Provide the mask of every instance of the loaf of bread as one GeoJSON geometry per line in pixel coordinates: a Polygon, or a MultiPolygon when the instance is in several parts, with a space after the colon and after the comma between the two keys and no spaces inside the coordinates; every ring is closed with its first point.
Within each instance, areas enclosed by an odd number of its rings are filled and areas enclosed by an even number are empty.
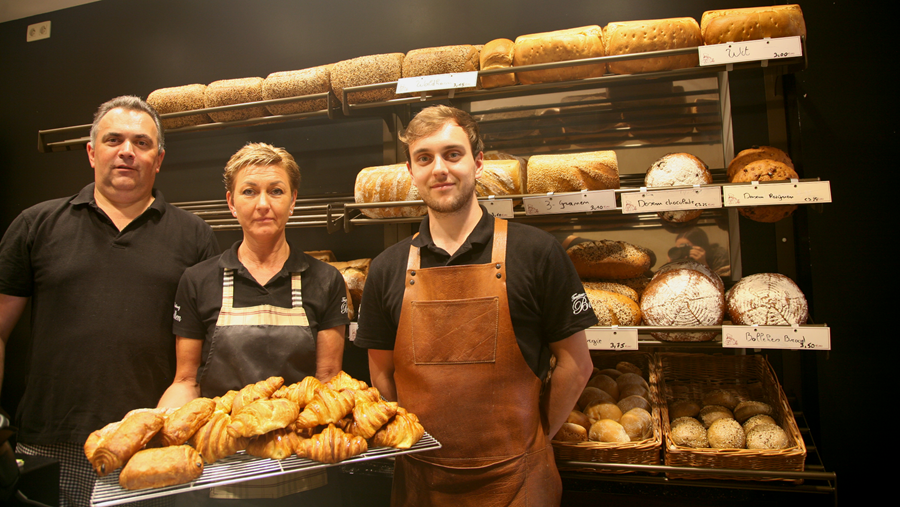
{"type": "MultiPolygon", "coordinates": [[[[800,178],[794,169],[784,163],[769,159],[762,159],[746,164],[731,176],[730,181],[736,183],[758,181],[780,181],[800,178]]],[[[738,208],[739,214],[755,221],[769,223],[776,222],[791,215],[797,207],[796,205],[772,205],[768,206],[750,206],[738,208]]]]}
{"type": "MultiPolygon", "coordinates": [[[[693,17],[680,18],[618,22],[607,24],[603,31],[603,45],[608,56],[695,47],[702,45],[701,29],[693,17]]],[[[647,58],[634,60],[615,61],[608,64],[610,72],[616,74],[632,74],[695,67],[700,63],[697,52],[685,55],[647,58]]]]}
{"type": "MultiPolygon", "coordinates": [[[[478,71],[480,65],[479,52],[474,45],[453,45],[410,50],[405,56],[402,63],[402,78],[412,77],[478,71]]],[[[475,87],[463,89],[462,91],[473,91],[475,87]]]]}
{"type": "MultiPolygon", "coordinates": [[[[513,61],[515,67],[605,56],[602,40],[602,29],[596,25],[519,36],[515,39],[513,61]]],[[[543,70],[516,72],[519,83],[531,84],[575,80],[603,76],[606,71],[605,63],[574,66],[543,70]]]]}
{"type": "MultiPolygon", "coordinates": [[[[721,324],[724,313],[724,292],[706,274],[693,269],[684,268],[667,270],[656,273],[642,294],[641,309],[645,324],[653,326],[717,326],[721,324]]],[[[708,341],[714,338],[718,332],[656,332],[651,334],[658,339],[665,341],[708,341]]]]}
{"type": "Polygon", "coordinates": [[[567,249],[567,253],[572,260],[579,275],[583,278],[626,279],[634,277],[644,273],[649,269],[651,260],[649,251],[642,247],[622,241],[608,240],[597,240],[579,243],[567,249]]]}
{"type": "MultiPolygon", "coordinates": [[[[343,90],[347,88],[373,84],[394,82],[402,77],[403,53],[387,53],[389,54],[368,55],[338,62],[331,69],[331,82],[332,88],[339,101],[343,101],[343,90]]],[[[395,87],[390,87],[351,93],[347,97],[350,103],[364,103],[386,101],[396,98],[395,87]]]]}
{"type": "Polygon", "coordinates": [[[476,182],[476,195],[483,197],[494,195],[518,195],[526,193],[526,172],[522,160],[514,157],[507,160],[484,160],[481,177],[476,182]]]}
{"type": "Polygon", "coordinates": [[[760,273],[744,277],[727,293],[726,306],[731,322],[737,325],[761,325],[759,326],[805,324],[808,318],[808,304],[802,291],[789,277],[776,273],[760,273]]]}
{"type": "MultiPolygon", "coordinates": [[[[262,91],[263,79],[259,77],[244,78],[214,81],[207,86],[205,94],[205,104],[207,108],[263,101],[262,91]]],[[[220,112],[210,112],[210,117],[217,122],[236,121],[267,116],[269,111],[263,106],[259,106],[236,110],[220,112]]]]}
{"type": "Polygon", "coordinates": [[[705,11],[701,17],[700,30],[705,44],[716,44],[769,38],[806,35],[806,28],[800,5],[785,5],[717,10],[705,11]]]}
{"type": "Polygon", "coordinates": [[[627,296],[597,288],[591,282],[584,282],[585,291],[599,321],[598,325],[603,326],[619,325],[624,326],[632,326],[639,325],[641,321],[641,313],[637,302],[627,296]]]}
{"type": "MultiPolygon", "coordinates": [[[[418,191],[412,180],[406,164],[393,164],[382,166],[368,167],[361,170],[357,176],[354,189],[355,203],[367,203],[421,200],[418,191]]],[[[417,217],[426,214],[427,206],[420,206],[412,206],[362,209],[363,214],[371,218],[417,217]]]]}
{"type": "Polygon", "coordinates": [[[620,188],[618,162],[614,151],[596,151],[568,154],[534,155],[529,158],[527,166],[527,187],[528,193],[566,192],[582,190],[592,190],[615,189],[620,188]]]}
{"type": "MultiPolygon", "coordinates": [[[[514,47],[514,41],[503,38],[499,38],[488,42],[480,51],[480,70],[485,70],[504,69],[513,67],[514,47]]],[[[479,77],[483,88],[493,88],[505,86],[509,86],[517,84],[516,74],[513,72],[488,75],[483,75],[479,77]]]]}
{"type": "MultiPolygon", "coordinates": [[[[670,153],[655,161],[648,170],[645,176],[645,186],[655,188],[709,184],[713,181],[707,165],[697,157],[688,153],[670,153]]],[[[702,214],[702,210],[678,210],[658,212],[658,216],[669,222],[676,223],[682,223],[694,220],[702,214]]]]}
{"type": "Polygon", "coordinates": [[[769,146],[754,146],[750,148],[743,150],[736,155],[729,164],[727,170],[726,175],[729,181],[748,164],[761,160],[772,160],[786,165],[794,170],[794,166],[789,156],[783,151],[777,148],[769,146]]]}
{"type": "MultiPolygon", "coordinates": [[[[299,70],[276,72],[268,75],[263,83],[262,91],[263,99],[268,100],[303,96],[329,92],[331,86],[330,71],[331,65],[328,65],[299,70]]],[[[327,100],[323,98],[278,105],[270,105],[266,106],[271,115],[285,115],[324,110],[327,106],[327,100]]]]}
{"type": "Polygon", "coordinates": [[[187,445],[176,445],[165,447],[144,449],[136,453],[123,468],[119,476],[119,483],[122,488],[129,490],[136,490],[169,486],[191,482],[201,476],[204,468],[203,461],[198,451],[187,445]]]}
{"type": "Polygon", "coordinates": [[[667,271],[683,269],[689,269],[698,272],[707,278],[720,292],[724,293],[725,289],[721,277],[708,266],[690,258],[682,258],[666,263],[657,270],[656,274],[660,274],[667,271]]]}
{"type": "MultiPolygon", "coordinates": [[[[188,111],[205,108],[205,94],[207,86],[203,84],[193,84],[183,86],[158,89],[148,95],[146,102],[154,108],[161,115],[172,113],[188,111]]],[[[166,129],[172,129],[209,123],[213,122],[210,116],[204,113],[199,114],[161,119],[162,126],[166,129]]]]}

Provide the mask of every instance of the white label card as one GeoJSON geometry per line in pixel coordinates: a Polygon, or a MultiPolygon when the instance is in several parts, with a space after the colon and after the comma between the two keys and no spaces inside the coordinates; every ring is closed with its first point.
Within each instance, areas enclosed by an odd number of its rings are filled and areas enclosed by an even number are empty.
{"type": "Polygon", "coordinates": [[[399,79],[397,84],[396,93],[412,93],[428,91],[476,87],[477,83],[478,71],[453,73],[403,78],[399,79]]]}
{"type": "Polygon", "coordinates": [[[722,195],[719,187],[700,187],[688,189],[661,190],[642,192],[626,192],[621,194],[622,210],[623,214],[681,210],[709,209],[722,207],[722,195]]]}
{"type": "Polygon", "coordinates": [[[490,214],[494,217],[506,219],[514,218],[513,201],[510,199],[493,199],[481,200],[480,198],[479,203],[485,207],[489,214],[490,214]]]}
{"type": "Polygon", "coordinates": [[[786,37],[738,42],[732,42],[698,47],[700,66],[715,65],[753,61],[760,61],[776,59],[798,57],[802,56],[802,44],[799,36],[786,37]]]}
{"type": "Polygon", "coordinates": [[[826,181],[815,181],[811,182],[782,183],[732,186],[724,186],[722,191],[725,207],[756,205],[798,204],[805,204],[828,203],[832,202],[830,182],[826,181]]]}
{"type": "Polygon", "coordinates": [[[638,350],[638,333],[637,329],[630,329],[614,327],[593,327],[585,330],[588,348],[591,350],[638,350]]]}
{"type": "Polygon", "coordinates": [[[793,349],[812,350],[831,350],[830,333],[830,328],[822,326],[797,327],[789,326],[744,326],[722,325],[723,348],[793,349]]]}
{"type": "Polygon", "coordinates": [[[351,322],[349,326],[348,327],[348,338],[350,342],[356,341],[355,340],[356,336],[358,327],[358,323],[356,322],[351,322]]]}
{"type": "Polygon", "coordinates": [[[543,196],[527,197],[523,198],[526,215],[535,215],[568,213],[602,211],[616,209],[615,194],[614,190],[598,190],[594,191],[584,191],[577,193],[556,194],[543,196]]]}

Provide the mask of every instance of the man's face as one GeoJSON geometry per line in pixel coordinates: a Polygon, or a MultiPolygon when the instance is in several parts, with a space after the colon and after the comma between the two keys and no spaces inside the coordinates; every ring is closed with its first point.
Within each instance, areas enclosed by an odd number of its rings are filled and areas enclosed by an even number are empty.
{"type": "Polygon", "coordinates": [[[465,208],[474,197],[475,180],[481,176],[482,168],[482,153],[472,154],[469,140],[464,129],[453,122],[448,122],[440,129],[431,135],[418,140],[409,146],[409,150],[411,159],[408,163],[410,173],[421,197],[431,210],[442,213],[453,213],[465,208]]]}
{"type": "Polygon", "coordinates": [[[153,120],[146,112],[116,108],[106,113],[98,124],[96,143],[88,143],[87,150],[91,165],[94,169],[96,189],[106,196],[123,196],[140,197],[149,196],[165,153],[158,150],[158,132],[153,120]]]}

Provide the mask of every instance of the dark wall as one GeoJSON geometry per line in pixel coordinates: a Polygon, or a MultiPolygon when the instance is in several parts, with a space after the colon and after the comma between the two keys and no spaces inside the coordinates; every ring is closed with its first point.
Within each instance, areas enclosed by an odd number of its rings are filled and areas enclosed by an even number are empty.
{"type": "MultiPolygon", "coordinates": [[[[0,230],[4,230],[19,211],[45,199],[74,194],[93,177],[83,151],[40,154],[36,148],[38,130],[88,123],[98,104],[116,95],[133,94],[144,96],[158,88],[307,68],[358,56],[450,44],[483,43],[495,38],[622,20],[690,16],[699,19],[704,10],[766,4],[725,0],[669,2],[519,1],[460,0],[439,3],[409,0],[357,1],[230,0],[158,1],[106,0],[0,25],[0,230]],[[51,20],[52,38],[26,44],[27,24],[51,20]]],[[[803,175],[831,180],[835,202],[818,211],[798,213],[800,244],[811,267],[807,286],[816,320],[832,326],[832,352],[804,353],[805,372],[813,376],[804,393],[827,467],[839,474],[844,495],[854,491],[868,442],[843,436],[854,431],[852,416],[834,401],[863,396],[863,385],[886,385],[890,353],[886,331],[878,326],[888,311],[876,302],[890,268],[881,265],[890,225],[878,225],[883,200],[872,189],[875,171],[890,168],[886,148],[896,142],[896,129],[887,123],[888,112],[896,113],[885,65],[874,50],[887,41],[876,20],[863,20],[858,8],[845,1],[802,4],[809,31],[809,69],[796,75],[797,103],[792,111],[799,127],[792,145],[802,152],[803,175]],[[866,27],[850,33],[846,25],[866,27]]],[[[310,126],[258,127],[172,138],[157,184],[169,201],[222,199],[221,168],[230,154],[247,141],[264,141],[288,148],[300,161],[308,191],[349,193],[356,170],[381,161],[381,123],[376,119],[310,126]]],[[[373,230],[328,235],[320,230],[292,230],[289,235],[308,249],[331,247],[342,259],[366,255],[380,247],[382,238],[373,230]]],[[[765,115],[765,104],[754,99],[737,99],[735,114],[736,149],[769,142],[756,126],[765,115]]],[[[3,403],[12,412],[23,373],[28,323],[21,323],[11,338],[3,403]]],[[[747,245],[744,259],[767,256],[773,244],[747,245]]],[[[756,231],[763,243],[776,241],[772,227],[756,231]]],[[[736,75],[732,80],[735,87],[759,87],[736,75]]],[[[223,234],[220,239],[225,247],[236,236],[223,234]]]]}

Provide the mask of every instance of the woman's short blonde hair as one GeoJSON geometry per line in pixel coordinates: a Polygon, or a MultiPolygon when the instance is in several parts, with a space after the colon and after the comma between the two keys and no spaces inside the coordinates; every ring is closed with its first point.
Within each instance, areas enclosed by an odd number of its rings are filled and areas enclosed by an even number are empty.
{"type": "Polygon", "coordinates": [[[285,170],[288,176],[291,192],[298,191],[301,178],[299,168],[294,158],[286,150],[264,143],[248,143],[231,157],[225,167],[223,176],[226,190],[233,193],[236,177],[239,171],[247,167],[254,166],[266,167],[271,166],[277,166],[285,170]]]}

